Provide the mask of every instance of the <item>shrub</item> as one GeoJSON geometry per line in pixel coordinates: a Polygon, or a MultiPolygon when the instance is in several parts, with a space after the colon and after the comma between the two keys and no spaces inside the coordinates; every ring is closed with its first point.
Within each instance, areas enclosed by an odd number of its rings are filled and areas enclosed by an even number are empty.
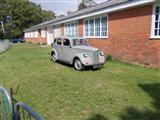
{"type": "Polygon", "coordinates": [[[37,44],[38,45],[40,45],[39,41],[37,44]]]}
{"type": "Polygon", "coordinates": [[[42,43],[42,45],[48,45],[46,43],[42,43]]]}
{"type": "Polygon", "coordinates": [[[111,55],[107,55],[106,57],[106,61],[112,61],[112,56],[111,55]]]}

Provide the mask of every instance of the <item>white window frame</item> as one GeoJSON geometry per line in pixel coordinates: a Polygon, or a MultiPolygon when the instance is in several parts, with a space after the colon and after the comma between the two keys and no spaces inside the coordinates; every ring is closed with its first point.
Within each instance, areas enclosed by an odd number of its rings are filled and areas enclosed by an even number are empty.
{"type": "MultiPolygon", "coordinates": [[[[151,34],[150,38],[159,39],[160,39],[160,35],[158,36],[155,35],[155,21],[156,17],[155,12],[157,6],[159,6],[159,10],[160,8],[160,4],[157,5],[156,3],[154,4],[153,5],[152,18],[151,32],[151,34]]],[[[159,15],[159,17],[160,17],[160,16],[159,15]]],[[[158,34],[159,34],[159,33],[158,32],[158,34]]]]}
{"type": "Polygon", "coordinates": [[[46,30],[45,29],[41,29],[41,36],[42,38],[46,38],[46,30]]]}
{"type": "MultiPolygon", "coordinates": [[[[108,38],[108,33],[109,31],[108,31],[109,29],[108,29],[108,15],[99,15],[100,16],[90,17],[83,20],[83,37],[85,37],[85,38],[108,38]],[[94,36],[86,36],[86,33],[85,33],[85,21],[88,20],[88,23],[90,19],[93,19],[94,20],[94,36]],[[103,36],[101,35],[101,28],[102,28],[102,25],[101,25],[101,19],[102,19],[102,17],[107,17],[107,31],[106,31],[106,36],[103,36]],[[95,36],[96,32],[95,32],[95,20],[96,18],[100,18],[100,36],[95,36]]],[[[88,30],[88,35],[90,35],[90,31],[88,30]]],[[[89,29],[89,27],[88,28],[89,29]]],[[[89,23],[88,24],[89,24],[89,23]]],[[[89,26],[89,25],[88,25],[89,26]]]]}
{"type": "Polygon", "coordinates": [[[78,36],[79,35],[78,28],[78,22],[76,21],[71,21],[73,22],[64,23],[64,36],[78,36]],[[73,26],[72,27],[72,25],[73,25],[73,26]]]}
{"type": "Polygon", "coordinates": [[[34,38],[38,38],[38,30],[35,30],[34,33],[34,38]]]}
{"type": "Polygon", "coordinates": [[[34,38],[34,31],[31,31],[31,38],[34,38]]]}

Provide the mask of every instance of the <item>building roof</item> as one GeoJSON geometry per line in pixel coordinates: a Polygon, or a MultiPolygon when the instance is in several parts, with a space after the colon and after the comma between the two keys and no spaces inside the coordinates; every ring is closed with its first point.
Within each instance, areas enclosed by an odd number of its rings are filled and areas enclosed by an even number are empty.
{"type": "Polygon", "coordinates": [[[27,29],[23,31],[28,31],[34,29],[41,28],[39,27],[45,26],[51,24],[56,24],[58,22],[62,21],[76,17],[87,14],[101,10],[108,8],[110,8],[116,6],[133,3],[134,2],[142,2],[144,1],[144,3],[154,2],[155,0],[108,0],[108,1],[95,5],[89,8],[84,9],[79,11],[73,12],[72,14],[58,18],[48,21],[42,23],[34,26],[28,29],[27,29]]]}

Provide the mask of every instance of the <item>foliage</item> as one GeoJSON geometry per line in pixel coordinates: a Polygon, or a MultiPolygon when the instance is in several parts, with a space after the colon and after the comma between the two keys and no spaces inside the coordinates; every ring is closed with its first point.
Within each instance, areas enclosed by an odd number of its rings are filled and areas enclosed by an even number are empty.
{"type": "Polygon", "coordinates": [[[45,118],[45,120],[113,120],[155,120],[160,118],[155,113],[159,111],[160,89],[159,79],[160,77],[159,70],[149,68],[145,68],[120,62],[118,61],[107,62],[101,70],[94,71],[90,70],[91,69],[81,72],[76,71],[69,66],[58,63],[53,63],[50,59],[49,55],[50,47],[41,47],[35,44],[26,44],[21,44],[13,45],[11,49],[0,56],[1,65],[0,68],[1,72],[0,76],[1,80],[1,85],[7,88],[16,88],[17,85],[20,85],[20,89],[15,98],[25,103],[31,107],[37,112],[45,118]],[[155,119],[150,119],[153,117],[155,119]]]}
{"type": "Polygon", "coordinates": [[[106,57],[106,61],[112,61],[112,56],[111,55],[107,55],[106,57]]]}
{"type": "Polygon", "coordinates": [[[2,34],[2,32],[0,32],[0,38],[2,39],[9,38],[7,39],[21,37],[23,34],[23,30],[32,26],[40,23],[45,21],[53,19],[55,16],[55,14],[51,11],[46,11],[42,10],[40,5],[36,5],[36,4],[31,2],[28,0],[1,0],[0,3],[0,9],[1,7],[0,14],[0,21],[3,21],[5,30],[5,34],[2,34]]]}
{"type": "Polygon", "coordinates": [[[80,2],[79,6],[78,4],[78,10],[81,10],[86,8],[91,7],[97,4],[94,0],[82,0],[82,2],[80,2]]]}
{"type": "Polygon", "coordinates": [[[78,6],[78,10],[81,10],[87,8],[87,7],[84,2],[81,2],[78,6]]]}

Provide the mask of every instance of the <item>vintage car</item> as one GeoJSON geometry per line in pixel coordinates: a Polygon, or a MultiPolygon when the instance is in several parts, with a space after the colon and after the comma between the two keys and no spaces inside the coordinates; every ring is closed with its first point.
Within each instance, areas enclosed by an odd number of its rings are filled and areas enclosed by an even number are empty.
{"type": "Polygon", "coordinates": [[[88,45],[88,44],[86,39],[81,37],[56,37],[51,45],[52,47],[51,53],[51,57],[54,62],[59,61],[69,64],[73,65],[76,70],[82,70],[87,66],[93,66],[94,69],[101,68],[103,65],[105,61],[104,53],[97,48],[88,45]]]}

